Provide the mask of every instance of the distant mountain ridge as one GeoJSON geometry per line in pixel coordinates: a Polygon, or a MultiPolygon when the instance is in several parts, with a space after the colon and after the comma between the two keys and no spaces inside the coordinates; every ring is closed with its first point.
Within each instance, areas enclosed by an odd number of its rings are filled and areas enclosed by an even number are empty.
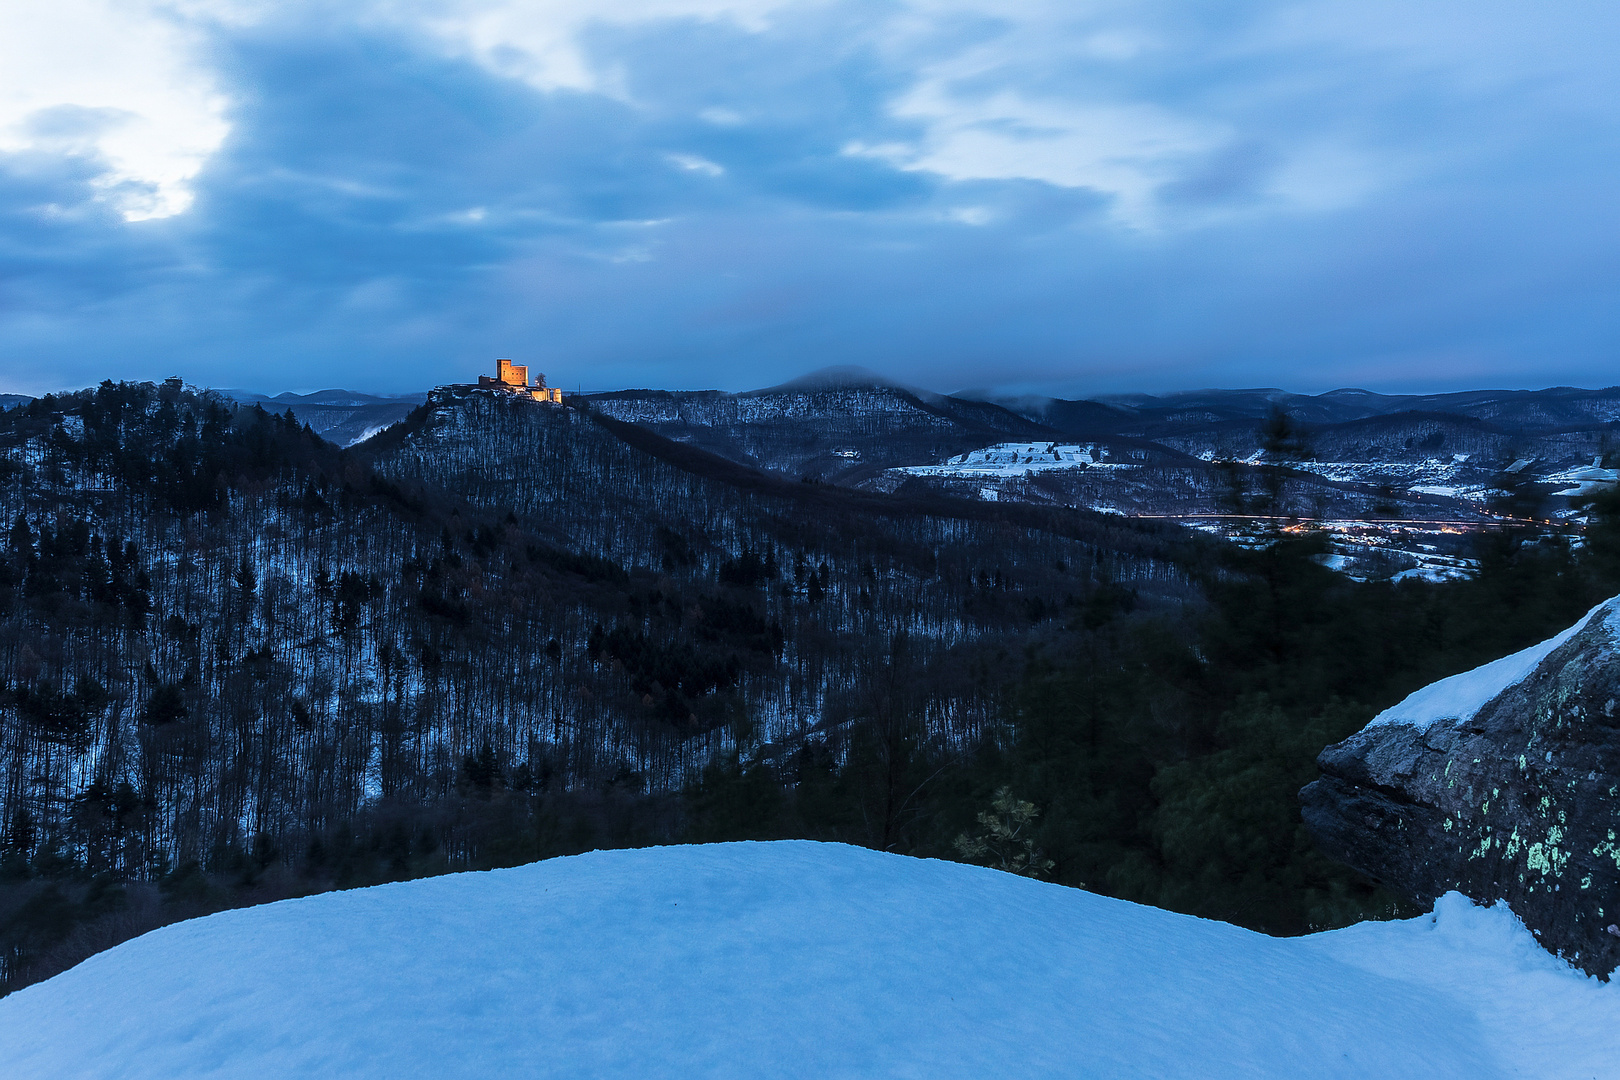
{"type": "MultiPolygon", "coordinates": [[[[889,471],[933,464],[1002,443],[1080,443],[1112,457],[1182,471],[1193,488],[1213,491],[1210,461],[1254,461],[1264,446],[1263,424],[1277,410],[1286,413],[1315,459],[1434,470],[1447,461],[1457,483],[1478,488],[1513,461],[1533,461],[1532,476],[1550,477],[1620,451],[1620,386],[1594,390],[1570,387],[1396,395],[1349,387],[1309,396],[1274,387],[1199,390],[1168,394],[1111,394],[1087,400],[974,392],[942,394],[903,384],[864,367],[831,366],[779,384],[751,391],[629,389],[578,394],[570,399],[608,418],[640,427],[749,467],[849,486],[893,486],[889,471]]],[[[223,391],[231,398],[295,416],[329,441],[350,447],[404,419],[426,395],[389,396],[335,389],[306,394],[223,391]]]]}
{"type": "Polygon", "coordinates": [[[1568,472],[1620,453],[1620,389],[1481,390],[1428,395],[1388,395],[1351,387],[1311,396],[1274,388],[1196,391],[1167,395],[1111,395],[1092,400],[934,393],[904,386],[860,368],[831,368],[770,388],[746,392],[627,390],[583,395],[580,401],[601,414],[757,469],[884,491],[926,485],[966,497],[1084,506],[1131,514],[1209,514],[1230,510],[1232,484],[1253,488],[1260,483],[1252,468],[1268,462],[1266,426],[1275,412],[1287,414],[1297,451],[1289,466],[1297,494],[1319,514],[1350,518],[1386,515],[1478,519],[1503,472],[1514,462],[1529,461],[1519,479],[1539,484],[1545,494],[1568,485],[1568,472]],[[1013,479],[1036,454],[1051,454],[1060,443],[1088,447],[1082,457],[1129,466],[1126,470],[1046,469],[1036,478],[1013,479]],[[1021,468],[989,478],[980,467],[953,469],[948,463],[989,448],[1023,446],[1021,468]],[[1236,475],[1220,462],[1241,462],[1236,475]]]}
{"type": "Polygon", "coordinates": [[[582,395],[581,402],[607,417],[645,427],[676,441],[687,442],[742,463],[774,471],[848,483],[890,467],[936,460],[1006,439],[1061,438],[1059,431],[992,403],[931,394],[893,384],[865,385],[851,380],[851,369],[837,369],[826,379],[811,377],[776,387],[748,392],[629,390],[582,395]]]}
{"type": "MultiPolygon", "coordinates": [[[[1204,390],[1165,395],[1102,395],[1086,403],[1106,405],[1140,419],[1164,423],[1199,415],[1212,419],[1261,419],[1278,407],[1305,424],[1331,424],[1405,412],[1448,413],[1525,427],[1549,428],[1620,420],[1620,386],[1594,390],[1558,386],[1539,390],[1477,390],[1424,395],[1387,395],[1356,388],[1345,388],[1318,395],[1301,395],[1275,388],[1236,390],[1204,390]]],[[[1027,415],[1076,403],[1058,399],[1018,398],[1008,407],[1027,415]]]]}
{"type": "Polygon", "coordinates": [[[341,389],[330,389],[304,394],[285,392],[272,396],[242,390],[222,390],[222,395],[244,404],[257,404],[276,412],[292,411],[299,421],[306,424],[320,436],[340,446],[349,446],[368,438],[402,419],[426,400],[427,394],[378,395],[341,389]]]}

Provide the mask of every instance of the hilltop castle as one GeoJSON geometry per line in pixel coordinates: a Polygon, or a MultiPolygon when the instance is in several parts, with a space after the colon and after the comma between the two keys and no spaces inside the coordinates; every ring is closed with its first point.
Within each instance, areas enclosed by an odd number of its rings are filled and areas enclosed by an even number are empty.
{"type": "Polygon", "coordinates": [[[560,404],[562,399],[560,388],[547,388],[544,374],[537,372],[533,386],[529,381],[528,367],[524,365],[513,365],[509,359],[498,359],[496,376],[479,376],[478,387],[499,390],[541,401],[560,404]]]}

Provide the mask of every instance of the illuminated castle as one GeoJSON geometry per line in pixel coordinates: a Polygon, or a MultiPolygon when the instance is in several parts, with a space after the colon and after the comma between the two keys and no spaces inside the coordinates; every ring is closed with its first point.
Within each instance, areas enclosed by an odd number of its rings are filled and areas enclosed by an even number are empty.
{"type": "Polygon", "coordinates": [[[509,359],[497,359],[497,373],[494,377],[480,375],[478,384],[480,388],[496,389],[541,401],[560,404],[562,399],[560,388],[547,388],[544,374],[536,373],[534,385],[530,385],[527,365],[513,365],[509,359]]]}

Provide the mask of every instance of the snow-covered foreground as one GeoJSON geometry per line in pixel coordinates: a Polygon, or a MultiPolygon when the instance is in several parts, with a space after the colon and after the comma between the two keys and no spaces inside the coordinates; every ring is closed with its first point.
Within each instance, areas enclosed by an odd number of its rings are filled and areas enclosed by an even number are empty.
{"type": "Polygon", "coordinates": [[[10,1079],[84,1077],[763,1077],[1351,1077],[1378,1078],[1613,1077],[1620,1073],[1620,990],[1574,974],[1538,948],[1512,915],[1448,896],[1431,917],[1284,940],[984,869],[801,841],[600,852],[503,871],[460,875],[303,899],[227,913],[158,930],[0,1002],[0,1073],[10,1079]]]}

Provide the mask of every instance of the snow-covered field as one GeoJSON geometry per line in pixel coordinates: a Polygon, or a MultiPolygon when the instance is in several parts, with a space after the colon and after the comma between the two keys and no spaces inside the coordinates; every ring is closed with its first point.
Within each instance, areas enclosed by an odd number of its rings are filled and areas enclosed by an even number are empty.
{"type": "Polygon", "coordinates": [[[1417,493],[1482,501],[1489,487],[1477,481],[1470,484],[1461,478],[1480,472],[1477,467],[1470,465],[1470,455],[1460,454],[1444,458],[1430,458],[1421,462],[1379,461],[1327,461],[1307,460],[1295,463],[1293,467],[1336,481],[1369,484],[1387,484],[1417,493]]]}
{"type": "Polygon", "coordinates": [[[1105,460],[1105,451],[1093,444],[1069,444],[1049,442],[1024,442],[1020,443],[1004,443],[958,455],[938,465],[904,467],[895,471],[921,476],[956,477],[1020,477],[1041,472],[1084,468],[1125,469],[1139,468],[1140,464],[1105,460]]]}
{"type": "Polygon", "coordinates": [[[1585,978],[1544,953],[1506,909],[1480,909],[1453,895],[1424,918],[1284,940],[980,868],[804,841],[600,852],[503,871],[457,875],[238,910],[158,930],[0,1002],[0,1075],[23,1078],[345,1077],[773,1077],[1398,1078],[1613,1077],[1620,1068],[1620,989],[1585,978]]]}

